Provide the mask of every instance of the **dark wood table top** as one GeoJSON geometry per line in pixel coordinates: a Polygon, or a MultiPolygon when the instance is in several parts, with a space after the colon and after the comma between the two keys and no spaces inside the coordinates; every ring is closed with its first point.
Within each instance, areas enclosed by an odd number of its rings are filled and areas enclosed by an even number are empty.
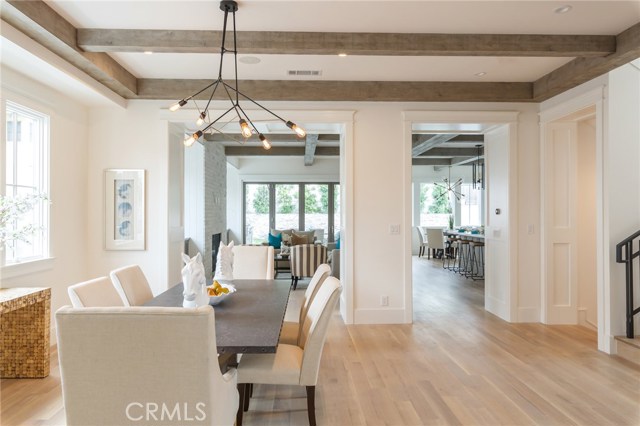
{"type": "MultiPolygon", "coordinates": [[[[289,280],[236,280],[220,282],[233,284],[238,290],[214,307],[215,314],[217,350],[219,354],[252,353],[275,353],[276,351],[288,301],[291,284],[289,280]]],[[[181,307],[183,302],[183,285],[180,283],[148,301],[144,306],[181,307]]]]}

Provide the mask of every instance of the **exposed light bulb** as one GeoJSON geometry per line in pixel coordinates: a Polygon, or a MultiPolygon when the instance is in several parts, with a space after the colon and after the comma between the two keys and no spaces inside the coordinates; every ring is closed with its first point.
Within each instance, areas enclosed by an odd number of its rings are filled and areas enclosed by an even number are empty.
{"type": "Polygon", "coordinates": [[[187,101],[183,99],[174,104],[168,109],[173,112],[175,112],[176,111],[185,105],[186,105],[187,101]]]}
{"type": "Polygon", "coordinates": [[[287,121],[286,123],[287,127],[288,127],[294,131],[297,135],[297,136],[301,138],[306,136],[306,131],[302,128],[298,126],[294,123],[290,121],[287,121]]]}
{"type": "Polygon", "coordinates": [[[251,130],[245,119],[240,119],[239,123],[241,128],[241,132],[244,138],[249,138],[253,135],[252,134],[251,130]]]}
{"type": "Polygon", "coordinates": [[[188,147],[192,146],[195,142],[197,140],[203,135],[203,132],[199,130],[198,131],[194,133],[189,137],[185,138],[184,142],[183,142],[186,147],[188,147]]]}
{"type": "Polygon", "coordinates": [[[260,132],[259,137],[259,138],[261,141],[265,150],[269,150],[271,147],[271,145],[267,138],[262,134],[260,132]]]}
{"type": "Polygon", "coordinates": [[[204,120],[206,116],[206,112],[204,111],[200,113],[199,117],[196,122],[196,124],[197,126],[201,126],[204,122],[204,120]]]}

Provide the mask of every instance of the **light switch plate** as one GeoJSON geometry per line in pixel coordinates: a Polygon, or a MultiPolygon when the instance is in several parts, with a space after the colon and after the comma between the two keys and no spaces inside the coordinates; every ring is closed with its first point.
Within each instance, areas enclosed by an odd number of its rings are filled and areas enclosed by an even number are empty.
{"type": "Polygon", "coordinates": [[[400,234],[400,225],[398,224],[390,224],[389,227],[389,234],[396,235],[400,234]]]}

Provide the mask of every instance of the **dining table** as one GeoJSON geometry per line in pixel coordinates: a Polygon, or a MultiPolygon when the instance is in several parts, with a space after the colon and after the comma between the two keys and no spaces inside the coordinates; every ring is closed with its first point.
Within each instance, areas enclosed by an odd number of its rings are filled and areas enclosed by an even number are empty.
{"type": "MultiPolygon", "coordinates": [[[[248,280],[220,280],[220,284],[229,284],[235,286],[237,291],[231,294],[218,304],[213,307],[215,314],[216,342],[220,365],[226,364],[233,365],[239,353],[275,353],[277,348],[281,330],[288,302],[291,285],[290,280],[246,279],[248,280]]],[[[168,307],[181,307],[183,302],[183,284],[179,283],[145,303],[144,306],[168,307]]]]}

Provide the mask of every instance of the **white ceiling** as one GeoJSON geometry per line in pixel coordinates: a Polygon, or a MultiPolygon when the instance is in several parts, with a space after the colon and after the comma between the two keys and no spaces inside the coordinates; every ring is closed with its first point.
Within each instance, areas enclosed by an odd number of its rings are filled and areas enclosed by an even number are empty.
{"type": "MultiPolygon", "coordinates": [[[[365,1],[361,0],[333,1],[299,1],[240,0],[237,21],[238,31],[284,31],[450,33],[590,34],[613,35],[637,22],[640,14],[638,1],[407,1],[365,1]],[[572,5],[573,9],[567,14],[555,14],[553,9],[566,4],[572,5]]],[[[117,0],[104,1],[84,0],[45,0],[55,10],[79,28],[165,29],[221,30],[223,13],[219,10],[219,1],[206,0],[196,1],[142,0],[137,1],[117,0]]]]}
{"type": "MultiPolygon", "coordinates": [[[[240,0],[236,16],[238,31],[277,31],[463,33],[586,34],[616,35],[640,20],[640,1],[316,1],[292,1],[240,0]],[[573,10],[564,14],[554,14],[554,9],[569,3],[573,10]]],[[[302,79],[286,75],[288,70],[321,70],[323,75],[312,79],[327,80],[424,81],[485,81],[532,82],[574,58],[466,57],[389,57],[349,56],[255,55],[262,61],[256,65],[239,64],[239,79],[302,79]],[[481,77],[474,75],[480,72],[487,73],[481,77]]],[[[165,29],[221,30],[223,16],[217,0],[188,1],[146,0],[138,1],[46,0],[49,5],[78,28],[165,29]]],[[[169,54],[113,53],[113,57],[138,78],[213,78],[217,73],[219,57],[215,54],[169,54]]]]}

